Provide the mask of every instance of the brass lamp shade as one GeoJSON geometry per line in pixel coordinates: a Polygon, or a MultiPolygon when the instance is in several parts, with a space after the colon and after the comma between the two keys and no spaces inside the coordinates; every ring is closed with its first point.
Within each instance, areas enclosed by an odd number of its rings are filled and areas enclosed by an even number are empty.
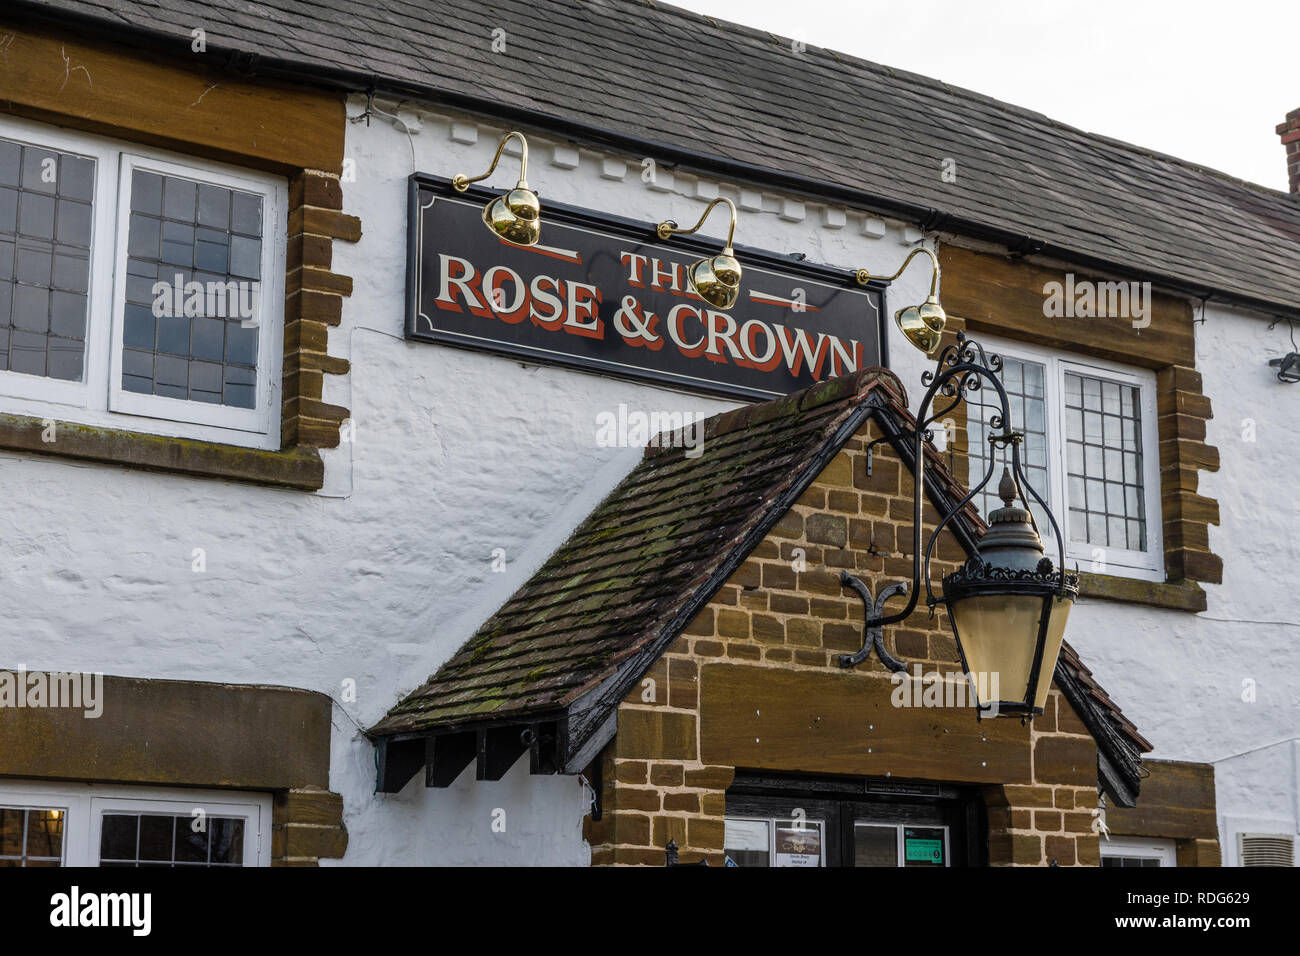
{"type": "Polygon", "coordinates": [[[1015,507],[1016,485],[1007,469],[998,489],[1005,505],[989,514],[989,527],[980,541],[979,550],[963,567],[943,579],[943,588],[962,660],[976,692],[983,686],[996,691],[996,699],[977,701],[982,712],[1000,716],[1027,717],[1043,713],[1070,610],[1078,593],[1078,576],[1054,568],[1044,549],[1027,509],[1015,507]]]}
{"type": "Polygon", "coordinates": [[[536,193],[521,183],[504,195],[492,199],[484,207],[483,219],[486,225],[501,238],[515,245],[530,246],[538,242],[540,235],[540,203],[536,193]]]}
{"type": "Polygon", "coordinates": [[[730,309],[737,301],[743,269],[734,255],[732,248],[728,246],[717,256],[699,259],[690,265],[687,275],[690,288],[707,302],[718,309],[730,309]]]}
{"type": "Polygon", "coordinates": [[[942,333],[946,325],[946,313],[939,302],[937,297],[932,294],[927,298],[926,302],[919,307],[918,312],[923,322],[937,333],[942,333]]]}
{"type": "Polygon", "coordinates": [[[895,318],[898,328],[913,345],[928,355],[933,353],[940,343],[942,333],[946,325],[946,314],[936,296],[932,293],[922,305],[908,307],[897,312],[895,318]]]}
{"type": "Polygon", "coordinates": [[[920,254],[928,255],[932,264],[932,274],[929,295],[923,304],[902,309],[896,313],[895,320],[898,327],[911,344],[929,356],[938,348],[946,323],[946,314],[938,299],[938,287],[940,272],[939,260],[933,251],[927,247],[921,247],[914,250],[907,256],[897,272],[888,277],[875,277],[866,269],[857,269],[856,278],[859,284],[866,285],[875,279],[892,281],[902,275],[913,258],[920,254]]]}
{"type": "Polygon", "coordinates": [[[737,302],[743,270],[734,254],[733,241],[737,215],[736,207],[729,198],[721,197],[710,202],[696,224],[689,228],[681,228],[674,220],[666,220],[658,224],[656,231],[659,238],[665,240],[676,234],[688,235],[697,232],[715,206],[726,205],[730,213],[730,226],[725,246],[720,254],[694,261],[687,269],[688,286],[707,303],[719,309],[729,309],[737,302]]]}
{"type": "Polygon", "coordinates": [[[522,132],[511,131],[502,138],[487,172],[474,178],[459,174],[452,179],[453,187],[460,192],[466,191],[471,183],[485,179],[492,174],[500,160],[506,144],[512,138],[517,138],[521,148],[521,165],[519,179],[515,187],[502,195],[489,200],[484,207],[483,221],[492,232],[505,241],[520,246],[532,246],[538,242],[540,235],[540,202],[536,193],[529,188],[526,180],[528,159],[528,143],[522,132]]]}

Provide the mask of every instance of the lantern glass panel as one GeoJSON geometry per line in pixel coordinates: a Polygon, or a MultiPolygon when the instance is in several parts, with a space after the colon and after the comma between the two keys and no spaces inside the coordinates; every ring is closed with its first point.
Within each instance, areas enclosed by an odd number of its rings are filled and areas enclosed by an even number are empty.
{"type": "MultiPolygon", "coordinates": [[[[968,669],[973,676],[986,675],[988,688],[997,687],[996,699],[1008,702],[1023,701],[1026,695],[1042,606],[1042,597],[1030,595],[990,594],[969,596],[953,602],[949,607],[968,669]]],[[[986,706],[995,702],[980,700],[980,706],[986,706]]]]}
{"type": "MultiPolygon", "coordinates": [[[[996,700],[1008,703],[1022,703],[1027,696],[1045,598],[1040,594],[1002,594],[970,595],[953,601],[950,608],[955,630],[971,675],[988,675],[986,687],[997,687],[996,700]]],[[[1072,601],[1053,598],[1049,601],[1050,615],[1033,707],[1038,711],[1044,707],[1072,601]]],[[[979,704],[984,707],[996,701],[980,700],[979,704]]]]}
{"type": "Polygon", "coordinates": [[[1068,598],[1063,599],[1053,596],[1049,602],[1050,614],[1040,673],[1035,696],[1034,707],[1038,710],[1043,710],[1051,684],[1056,662],[1058,658],[1068,617],[1073,604],[1072,600],[1068,598]]]}

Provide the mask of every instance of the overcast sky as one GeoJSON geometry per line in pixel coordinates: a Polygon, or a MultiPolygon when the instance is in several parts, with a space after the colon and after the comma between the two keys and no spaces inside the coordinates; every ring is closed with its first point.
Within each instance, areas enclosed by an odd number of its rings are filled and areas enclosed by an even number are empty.
{"type": "Polygon", "coordinates": [[[1300,0],[1185,0],[863,0],[670,0],[674,5],[938,79],[1037,111],[1069,124],[1201,164],[1276,189],[1286,190],[1285,152],[1274,130],[1289,111],[1300,107],[1300,0]]]}

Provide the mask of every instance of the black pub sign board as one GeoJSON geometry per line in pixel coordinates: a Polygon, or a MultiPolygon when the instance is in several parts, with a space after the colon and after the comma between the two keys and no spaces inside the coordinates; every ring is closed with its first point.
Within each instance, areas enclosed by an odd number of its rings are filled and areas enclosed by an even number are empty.
{"type": "MultiPolygon", "coordinates": [[[[534,247],[516,247],[496,237],[481,221],[483,205],[498,193],[475,186],[458,194],[445,179],[416,174],[410,182],[406,335],[408,339],[485,350],[533,362],[560,365],[737,398],[765,399],[790,393],[818,381],[887,362],[883,350],[884,284],[858,285],[853,274],[738,245],[735,252],[744,269],[740,298],[729,311],[716,310],[690,291],[685,275],[691,261],[720,252],[721,242],[692,236],[659,241],[653,225],[542,200],[541,238],[534,247]]],[[[699,209],[685,203],[665,215],[694,221],[699,209]]]]}

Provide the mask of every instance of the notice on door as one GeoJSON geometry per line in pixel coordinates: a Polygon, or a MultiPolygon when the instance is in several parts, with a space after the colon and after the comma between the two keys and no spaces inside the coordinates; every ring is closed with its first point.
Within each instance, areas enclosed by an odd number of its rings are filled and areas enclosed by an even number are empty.
{"type": "Polygon", "coordinates": [[[777,826],[775,833],[776,846],[775,867],[819,867],[821,863],[821,830],[819,826],[789,827],[777,826]]]}

